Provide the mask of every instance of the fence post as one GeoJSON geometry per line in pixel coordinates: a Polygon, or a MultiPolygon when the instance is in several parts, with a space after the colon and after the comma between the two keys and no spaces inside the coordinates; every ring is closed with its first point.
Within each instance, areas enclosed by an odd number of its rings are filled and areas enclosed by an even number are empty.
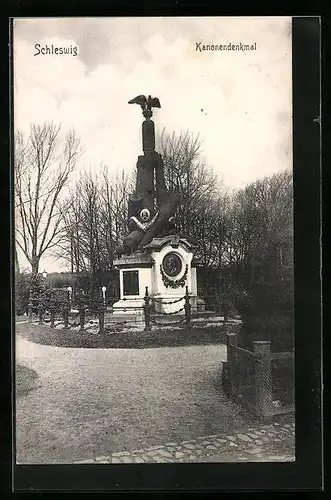
{"type": "Polygon", "coordinates": [[[69,316],[70,304],[69,293],[68,296],[64,303],[63,311],[64,327],[66,329],[68,328],[69,324],[69,316]]]}
{"type": "Polygon", "coordinates": [[[255,380],[256,402],[256,409],[257,413],[261,418],[269,415],[272,408],[272,378],[271,355],[271,341],[253,341],[253,349],[255,356],[255,380]]]}
{"type": "Polygon", "coordinates": [[[237,334],[233,333],[227,333],[227,369],[229,385],[230,393],[231,397],[236,395],[235,374],[236,369],[234,353],[232,348],[236,347],[238,343],[238,339],[237,334]]]}
{"type": "Polygon", "coordinates": [[[105,332],[104,327],[104,312],[103,310],[99,312],[99,335],[100,335],[104,336],[105,332]]]}
{"type": "Polygon", "coordinates": [[[191,322],[191,309],[190,298],[188,290],[188,286],[186,286],[186,291],[184,299],[185,299],[184,310],[185,308],[185,318],[186,326],[189,327],[191,322]]]}
{"type": "Polygon", "coordinates": [[[106,286],[102,286],[101,288],[102,292],[102,296],[103,304],[104,309],[106,310],[106,294],[107,288],[106,286]]]}
{"type": "Polygon", "coordinates": [[[38,310],[39,320],[39,324],[42,324],[43,320],[43,308],[42,299],[43,298],[39,297],[38,310]]]}
{"type": "Polygon", "coordinates": [[[223,297],[223,302],[222,304],[223,308],[224,322],[227,323],[229,318],[229,311],[230,307],[229,302],[226,298],[224,299],[223,297]]]}
{"type": "Polygon", "coordinates": [[[148,286],[146,286],[145,289],[145,293],[144,300],[145,302],[143,307],[144,309],[145,329],[143,330],[148,331],[152,330],[151,329],[150,322],[150,298],[148,292],[148,286]]]}
{"type": "Polygon", "coordinates": [[[105,334],[104,324],[105,312],[105,308],[106,310],[104,303],[103,298],[100,298],[101,302],[99,305],[99,335],[103,336],[104,338],[105,334]]]}
{"type": "Polygon", "coordinates": [[[67,306],[68,305],[65,305],[63,311],[64,327],[64,328],[68,328],[69,322],[69,310],[67,306]]]}
{"type": "Polygon", "coordinates": [[[52,308],[50,312],[50,327],[53,328],[54,328],[55,312],[56,311],[52,308]]]}
{"type": "Polygon", "coordinates": [[[67,287],[68,297],[68,303],[69,311],[71,310],[73,301],[72,291],[72,287],[70,286],[67,287]]]}
{"type": "Polygon", "coordinates": [[[51,299],[50,312],[50,327],[53,328],[54,328],[54,324],[55,316],[56,307],[55,303],[54,298],[51,299]]]}
{"type": "Polygon", "coordinates": [[[83,302],[81,302],[79,306],[79,310],[80,326],[80,331],[82,331],[84,330],[85,322],[85,306],[83,302]]]}
{"type": "Polygon", "coordinates": [[[28,310],[28,320],[31,324],[32,321],[33,307],[33,301],[32,297],[33,291],[34,290],[30,289],[29,297],[28,310]]]}

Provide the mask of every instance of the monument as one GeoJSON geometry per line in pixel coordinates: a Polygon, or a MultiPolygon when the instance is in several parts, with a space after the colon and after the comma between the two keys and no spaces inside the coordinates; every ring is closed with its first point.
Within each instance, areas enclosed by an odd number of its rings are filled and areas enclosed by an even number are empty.
{"type": "Polygon", "coordinates": [[[128,211],[128,227],[129,233],[121,245],[116,250],[118,258],[113,262],[120,274],[120,300],[113,305],[113,313],[132,313],[143,316],[144,295],[148,286],[148,293],[153,299],[156,313],[170,313],[180,310],[184,304],[184,296],[187,285],[193,312],[199,305],[203,306],[203,301],[199,301],[197,295],[197,276],[196,269],[200,262],[194,256],[195,242],[188,236],[180,235],[175,223],[175,214],[180,205],[180,199],[176,194],[169,191],[166,186],[163,161],[161,155],[155,151],[155,127],[152,119],[153,113],[152,108],[161,108],[159,99],[155,97],[140,95],[130,101],[129,104],[140,104],[144,118],[142,125],[142,143],[143,155],[138,156],[137,165],[136,188],[134,193],[130,196],[128,211]]]}

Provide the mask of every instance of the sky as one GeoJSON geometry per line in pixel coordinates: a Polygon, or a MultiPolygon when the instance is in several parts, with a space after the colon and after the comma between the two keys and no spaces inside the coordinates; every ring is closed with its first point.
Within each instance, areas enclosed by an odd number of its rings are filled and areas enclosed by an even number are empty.
{"type": "MultiPolygon", "coordinates": [[[[28,133],[31,123],[60,122],[64,131],[74,128],[85,150],[77,165],[76,176],[83,167],[95,170],[107,163],[110,173],[124,169],[131,173],[141,152],[141,109],[136,105],[128,105],[128,101],[140,93],[159,97],[162,107],[154,111],[155,130],[179,133],[187,130],[201,138],[203,158],[230,190],[240,188],[255,180],[292,167],[292,102],[291,17],[262,18],[188,18],[179,18],[64,18],[14,19],[14,127],[28,133]],[[256,51],[199,51],[196,46],[200,44],[256,44],[256,51]],[[77,54],[38,54],[37,45],[77,49],[77,54]]],[[[41,264],[50,272],[60,270],[60,263],[47,256],[41,264]]]]}

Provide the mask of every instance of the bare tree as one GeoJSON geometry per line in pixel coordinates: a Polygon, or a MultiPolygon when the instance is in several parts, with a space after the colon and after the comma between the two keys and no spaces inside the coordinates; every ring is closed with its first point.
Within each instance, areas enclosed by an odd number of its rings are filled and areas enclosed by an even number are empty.
{"type": "Polygon", "coordinates": [[[196,256],[201,259],[203,268],[200,275],[200,282],[203,288],[207,288],[207,284],[211,275],[217,276],[221,273],[215,273],[215,269],[219,271],[223,264],[223,258],[227,223],[229,198],[224,187],[208,165],[202,159],[202,144],[198,136],[194,136],[188,132],[182,132],[177,135],[175,133],[169,134],[164,130],[159,138],[159,149],[164,161],[166,183],[169,189],[177,193],[181,199],[180,208],[176,215],[179,231],[194,238],[197,243],[196,256]]]}
{"type": "Polygon", "coordinates": [[[123,172],[110,177],[106,166],[101,166],[99,173],[93,175],[89,172],[82,173],[67,197],[62,203],[61,207],[65,227],[63,237],[55,249],[54,254],[70,263],[72,272],[87,272],[92,273],[112,270],[115,249],[126,233],[128,201],[130,178],[123,172]]]}
{"type": "Polygon", "coordinates": [[[81,183],[79,179],[74,185],[70,187],[68,196],[59,204],[62,215],[63,225],[63,232],[59,241],[52,251],[53,256],[64,261],[70,265],[71,271],[72,273],[79,272],[88,272],[88,264],[85,252],[85,241],[83,241],[83,237],[81,225],[83,200],[81,196],[81,183]]]}
{"type": "Polygon", "coordinates": [[[231,238],[228,243],[233,251],[232,271],[235,275],[237,285],[236,304],[242,318],[244,334],[240,340],[243,345],[251,346],[252,340],[271,340],[275,349],[287,350],[293,347],[293,205],[292,176],[290,172],[281,172],[252,183],[245,188],[236,193],[233,199],[232,224],[231,238]]]}
{"type": "Polygon", "coordinates": [[[231,257],[231,264],[237,268],[237,281],[249,283],[254,278],[254,270],[265,260],[266,254],[272,246],[278,246],[281,252],[282,245],[291,246],[288,242],[293,238],[292,210],[293,206],[292,175],[288,172],[282,172],[252,183],[233,195],[229,231],[229,253],[231,257]]]}
{"type": "Polygon", "coordinates": [[[14,158],[15,164],[14,177],[16,224],[15,222],[16,242],[31,266],[32,274],[38,273],[40,260],[43,255],[57,244],[61,236],[62,228],[62,217],[58,204],[60,195],[68,180],[70,174],[74,169],[78,155],[81,153],[80,142],[73,131],[66,134],[64,141],[60,136],[61,126],[57,126],[52,123],[46,123],[42,125],[31,125],[29,137],[25,139],[23,133],[18,131],[15,138],[15,153],[14,158]]]}
{"type": "Polygon", "coordinates": [[[198,136],[194,136],[187,131],[181,132],[178,136],[174,133],[170,134],[164,129],[158,140],[159,144],[159,151],[163,158],[166,182],[170,190],[175,192],[179,195],[181,202],[181,209],[177,214],[177,218],[180,231],[190,234],[194,228],[196,214],[200,214],[210,200],[216,194],[218,185],[217,178],[210,168],[201,160],[201,142],[198,136]]]}

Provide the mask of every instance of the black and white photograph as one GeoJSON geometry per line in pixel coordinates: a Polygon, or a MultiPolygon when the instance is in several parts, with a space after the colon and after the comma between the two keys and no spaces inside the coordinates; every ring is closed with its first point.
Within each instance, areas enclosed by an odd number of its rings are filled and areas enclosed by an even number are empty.
{"type": "Polygon", "coordinates": [[[93,17],[23,18],[13,19],[13,169],[15,288],[15,459],[17,465],[295,462],[294,227],[293,216],[292,17],[93,17]]]}

